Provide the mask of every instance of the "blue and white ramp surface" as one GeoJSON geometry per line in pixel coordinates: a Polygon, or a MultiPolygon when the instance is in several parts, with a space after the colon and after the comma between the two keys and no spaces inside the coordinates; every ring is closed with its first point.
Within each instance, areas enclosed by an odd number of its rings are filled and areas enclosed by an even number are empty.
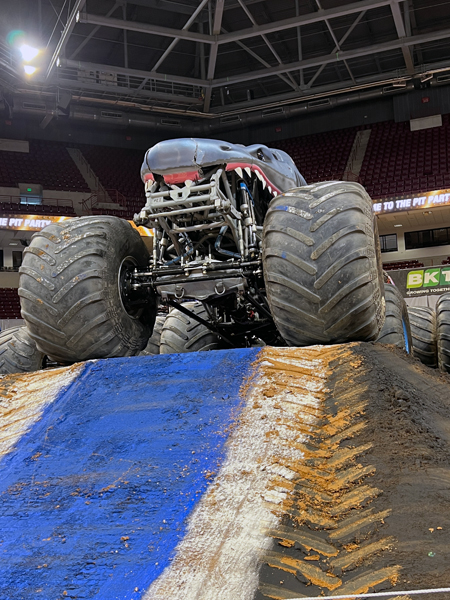
{"type": "Polygon", "coordinates": [[[331,360],[347,361],[348,349],[245,349],[189,354],[140,357],[94,361],[72,367],[20,376],[7,376],[0,380],[0,600],[61,600],[65,599],[134,600],[234,600],[299,597],[286,589],[285,580],[301,576],[313,592],[331,592],[342,585],[341,578],[285,554],[298,542],[313,556],[318,544],[324,556],[334,556],[332,546],[288,529],[305,508],[298,496],[299,481],[307,476],[307,460],[318,463],[313,451],[320,445],[311,442],[323,420],[331,360]]]}

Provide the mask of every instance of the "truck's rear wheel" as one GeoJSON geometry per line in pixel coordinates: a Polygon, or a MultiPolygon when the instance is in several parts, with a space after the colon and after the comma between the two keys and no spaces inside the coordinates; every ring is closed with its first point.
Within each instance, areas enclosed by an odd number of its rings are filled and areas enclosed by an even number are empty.
{"type": "Polygon", "coordinates": [[[438,361],[439,369],[450,374],[450,293],[445,293],[440,296],[436,305],[436,324],[438,361]]]}
{"type": "Polygon", "coordinates": [[[438,364],[437,357],[436,328],[436,313],[432,308],[426,307],[408,307],[408,312],[411,329],[412,341],[415,357],[420,359],[422,363],[432,368],[437,368],[438,364]]]}
{"type": "MultiPolygon", "coordinates": [[[[172,309],[166,319],[161,333],[160,350],[160,354],[181,353],[215,350],[220,348],[220,341],[218,335],[211,331],[204,325],[193,318],[186,315],[177,309],[172,309]]],[[[206,321],[209,319],[208,313],[201,303],[185,303],[186,308],[206,321]]]]}
{"type": "Polygon", "coordinates": [[[131,277],[135,267],[142,268],[148,266],[148,252],[138,233],[127,221],[111,216],[80,217],[51,225],[34,235],[30,246],[25,249],[23,262],[20,271],[20,286],[21,310],[30,334],[41,351],[58,362],[69,363],[81,360],[135,355],[144,348],[152,331],[156,313],[156,300],[148,291],[135,292],[131,286],[131,277]]]}
{"type": "Polygon", "coordinates": [[[263,259],[267,298],[278,330],[289,345],[303,346],[318,343],[327,344],[376,339],[384,321],[383,277],[371,199],[360,184],[348,182],[326,182],[291,190],[277,197],[271,202],[265,220],[263,234],[263,259]]]}
{"type": "Polygon", "coordinates": [[[407,307],[403,298],[397,287],[386,282],[385,287],[385,300],[386,304],[385,321],[379,336],[377,342],[385,344],[393,344],[403,349],[409,354],[413,354],[413,348],[410,324],[407,307]]]}
{"type": "Polygon", "coordinates": [[[151,337],[150,337],[146,346],[140,354],[142,356],[151,355],[155,355],[160,353],[160,342],[161,334],[164,323],[166,319],[166,314],[162,315],[158,315],[156,318],[155,323],[151,337]]]}
{"type": "Polygon", "coordinates": [[[45,356],[36,346],[35,342],[29,335],[25,326],[9,328],[0,333],[0,375],[9,374],[33,372],[39,370],[43,367],[45,356]]]}

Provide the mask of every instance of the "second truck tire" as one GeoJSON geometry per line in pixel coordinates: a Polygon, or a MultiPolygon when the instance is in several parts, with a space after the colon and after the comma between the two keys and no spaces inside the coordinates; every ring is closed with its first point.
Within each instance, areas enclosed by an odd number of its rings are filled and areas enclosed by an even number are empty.
{"type": "Polygon", "coordinates": [[[385,287],[385,299],[386,305],[385,322],[378,338],[377,342],[384,344],[392,344],[403,349],[409,354],[413,354],[413,348],[410,324],[406,304],[398,288],[392,284],[386,282],[385,287]]]}
{"type": "MultiPolygon", "coordinates": [[[[211,331],[204,325],[193,318],[186,315],[177,309],[172,309],[166,319],[161,333],[160,346],[160,354],[181,353],[215,350],[220,348],[220,341],[218,335],[211,331]]],[[[209,318],[206,310],[201,303],[195,302],[193,303],[186,303],[185,307],[206,321],[209,318]]]]}
{"type": "Polygon", "coordinates": [[[145,348],[141,351],[140,355],[143,356],[160,354],[160,342],[161,334],[164,323],[166,319],[166,314],[162,315],[158,315],[156,318],[155,323],[152,334],[145,348]]]}
{"type": "Polygon", "coordinates": [[[20,274],[19,292],[22,316],[26,321],[28,331],[40,350],[56,361],[66,363],[95,358],[103,358],[135,355],[144,348],[151,334],[156,314],[156,302],[149,292],[135,292],[129,283],[134,268],[145,268],[148,263],[148,252],[138,233],[127,221],[111,216],[92,216],[71,219],[67,221],[52,224],[35,234],[29,247],[25,249],[20,274]]]}
{"type": "Polygon", "coordinates": [[[415,357],[420,359],[422,363],[432,368],[438,368],[436,331],[436,313],[432,308],[426,307],[408,307],[408,312],[411,329],[413,347],[415,357]]]}
{"type": "Polygon", "coordinates": [[[349,182],[324,182],[288,191],[272,200],[265,219],[263,233],[263,262],[267,296],[276,327],[289,345],[298,346],[376,340],[384,321],[383,277],[371,199],[360,184],[349,182]]]}
{"type": "Polygon", "coordinates": [[[9,328],[0,333],[0,375],[8,374],[33,372],[39,370],[43,367],[45,356],[42,352],[38,350],[34,341],[29,335],[26,326],[9,328]]]}
{"type": "Polygon", "coordinates": [[[450,293],[445,293],[440,296],[436,305],[436,326],[437,348],[439,369],[450,374],[450,293]]]}

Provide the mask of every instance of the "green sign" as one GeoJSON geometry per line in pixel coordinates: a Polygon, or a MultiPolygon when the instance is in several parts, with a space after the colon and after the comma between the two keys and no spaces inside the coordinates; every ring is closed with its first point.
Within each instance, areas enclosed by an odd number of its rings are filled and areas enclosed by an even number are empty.
{"type": "Polygon", "coordinates": [[[406,288],[407,290],[414,289],[439,287],[446,286],[450,286],[450,266],[448,267],[436,267],[425,269],[415,270],[407,272],[406,288]]]}

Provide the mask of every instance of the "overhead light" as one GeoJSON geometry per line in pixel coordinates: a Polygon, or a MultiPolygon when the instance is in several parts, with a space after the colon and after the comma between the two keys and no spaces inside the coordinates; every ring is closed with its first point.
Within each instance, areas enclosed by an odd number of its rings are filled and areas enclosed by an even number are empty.
{"type": "Polygon", "coordinates": [[[23,60],[27,62],[29,62],[33,60],[38,54],[39,53],[39,49],[33,47],[27,44],[24,44],[19,47],[19,51],[21,52],[23,60]]]}
{"type": "Polygon", "coordinates": [[[404,80],[400,80],[393,82],[392,86],[398,88],[402,88],[406,87],[406,81],[404,80]]]}
{"type": "Polygon", "coordinates": [[[432,211],[425,211],[424,210],[423,215],[431,215],[432,213],[432,211]]]}
{"type": "Polygon", "coordinates": [[[402,224],[394,224],[394,227],[402,227],[402,224]]]}
{"type": "Polygon", "coordinates": [[[17,242],[10,242],[9,245],[12,246],[17,246],[20,244],[17,242]]]}
{"type": "Polygon", "coordinates": [[[31,75],[37,70],[36,67],[29,65],[24,65],[24,70],[27,75],[31,75]]]}

